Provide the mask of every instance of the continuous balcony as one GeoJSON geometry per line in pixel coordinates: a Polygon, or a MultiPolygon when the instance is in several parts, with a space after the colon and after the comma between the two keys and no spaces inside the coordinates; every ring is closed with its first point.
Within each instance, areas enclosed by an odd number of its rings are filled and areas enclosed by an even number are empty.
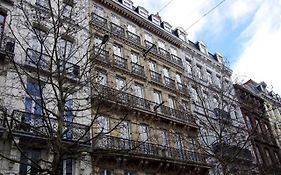
{"type": "Polygon", "coordinates": [[[131,61],[132,68],[131,73],[133,74],[144,78],[145,77],[144,66],[142,66],[136,63],[132,62],[131,61]]]}
{"type": "Polygon", "coordinates": [[[112,32],[118,35],[118,36],[125,37],[125,32],[124,28],[123,28],[120,26],[116,24],[111,22],[110,25],[111,29],[110,27],[111,31],[112,32]]]}
{"type": "Polygon", "coordinates": [[[6,56],[6,55],[13,56],[14,52],[15,44],[15,40],[13,39],[12,38],[0,33],[0,58],[6,56]]]}
{"type": "Polygon", "coordinates": [[[99,14],[92,13],[92,22],[97,25],[102,27],[107,28],[107,19],[103,17],[98,15],[99,14]]]}
{"type": "Polygon", "coordinates": [[[136,96],[123,91],[118,90],[102,85],[98,85],[96,89],[96,92],[92,93],[94,94],[93,98],[101,98],[98,100],[103,100],[120,105],[121,105],[127,108],[130,108],[143,111],[152,115],[155,115],[155,113],[160,114],[157,116],[163,117],[164,119],[176,121],[183,124],[194,124],[195,120],[194,119],[188,111],[182,111],[168,107],[164,105],[160,105],[154,102],[145,99],[141,97],[136,96]],[[156,109],[155,108],[156,106],[160,106],[156,109]]]}
{"type": "Polygon", "coordinates": [[[94,59],[101,62],[105,64],[109,64],[110,63],[109,56],[109,52],[103,49],[95,48],[95,54],[93,55],[93,59],[94,59]]]}
{"type": "Polygon", "coordinates": [[[136,35],[136,34],[129,31],[127,31],[127,38],[137,44],[141,44],[140,36],[136,35]]]}
{"type": "MultiPolygon", "coordinates": [[[[20,136],[25,136],[36,137],[44,139],[49,139],[50,135],[56,133],[58,126],[58,120],[54,118],[48,118],[45,121],[43,115],[31,113],[23,111],[13,111],[11,120],[10,121],[10,126],[14,134],[16,134],[20,136]]],[[[76,141],[78,141],[84,144],[90,144],[90,133],[89,126],[73,122],[65,121],[63,124],[63,128],[61,137],[65,141],[71,142],[76,141]]]]}
{"type": "Polygon", "coordinates": [[[170,89],[175,90],[176,88],[175,80],[172,79],[168,77],[164,76],[164,81],[165,87],[169,88],[170,89]]]}
{"type": "Polygon", "coordinates": [[[162,84],[162,78],[160,73],[150,70],[150,75],[151,81],[156,82],[154,83],[162,84]]]}
{"type": "Polygon", "coordinates": [[[114,54],[113,56],[114,58],[113,62],[114,60],[114,66],[118,68],[124,69],[128,69],[128,66],[127,59],[124,58],[120,56],[114,54]]]}
{"type": "Polygon", "coordinates": [[[94,150],[112,150],[110,151],[106,151],[110,153],[119,152],[120,152],[135,156],[139,156],[149,158],[153,158],[157,160],[174,161],[172,162],[177,161],[181,163],[188,163],[206,165],[206,156],[200,153],[193,151],[182,149],[173,148],[173,147],[159,145],[146,142],[137,141],[109,136],[103,136],[96,142],[94,150]]]}

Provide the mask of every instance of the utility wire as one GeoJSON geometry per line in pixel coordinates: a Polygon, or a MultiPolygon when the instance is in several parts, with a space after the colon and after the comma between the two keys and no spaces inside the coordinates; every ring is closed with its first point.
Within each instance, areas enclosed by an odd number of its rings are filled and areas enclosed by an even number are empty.
{"type": "Polygon", "coordinates": [[[198,19],[188,27],[184,30],[187,31],[196,24],[209,14],[214,10],[224,3],[226,0],[222,0],[222,1],[208,11],[204,14],[198,19]]]}
{"type": "Polygon", "coordinates": [[[171,0],[161,8],[157,13],[159,13],[163,10],[169,5],[171,5],[169,4],[175,0],[171,0]]]}

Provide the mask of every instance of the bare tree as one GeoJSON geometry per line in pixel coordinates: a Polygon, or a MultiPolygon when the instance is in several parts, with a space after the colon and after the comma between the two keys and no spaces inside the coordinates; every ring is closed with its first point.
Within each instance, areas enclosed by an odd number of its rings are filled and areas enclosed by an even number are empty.
{"type": "MultiPolygon", "coordinates": [[[[90,166],[90,160],[84,156],[92,152],[91,144],[101,144],[97,140],[104,135],[116,130],[125,118],[126,114],[109,129],[105,127],[101,115],[113,109],[115,105],[104,108],[104,88],[98,84],[104,80],[95,69],[95,62],[96,58],[105,56],[103,48],[110,37],[106,35],[100,40],[93,43],[93,35],[89,27],[90,19],[88,4],[82,1],[62,0],[39,0],[34,4],[28,1],[18,0],[14,4],[6,21],[7,30],[15,43],[14,54],[7,53],[8,57],[5,70],[5,85],[3,85],[1,93],[3,120],[1,124],[5,127],[6,138],[21,156],[14,157],[5,152],[1,152],[0,156],[10,161],[21,165],[20,173],[35,173],[56,175],[62,171],[63,163],[75,159],[85,159],[85,166],[90,166]],[[44,149],[44,155],[39,155],[37,149],[44,149]]],[[[120,96],[116,92],[115,97],[120,96]]]]}
{"type": "Polygon", "coordinates": [[[200,128],[198,145],[206,155],[210,164],[214,167],[210,170],[212,174],[220,175],[221,174],[225,175],[234,174],[251,174],[252,168],[252,160],[250,138],[251,134],[247,132],[247,129],[242,116],[239,103],[235,97],[233,85],[230,80],[231,72],[227,67],[223,66],[219,71],[222,75],[215,80],[214,80],[199,76],[195,68],[192,69],[190,88],[193,101],[192,108],[195,114],[198,126],[200,128]]]}

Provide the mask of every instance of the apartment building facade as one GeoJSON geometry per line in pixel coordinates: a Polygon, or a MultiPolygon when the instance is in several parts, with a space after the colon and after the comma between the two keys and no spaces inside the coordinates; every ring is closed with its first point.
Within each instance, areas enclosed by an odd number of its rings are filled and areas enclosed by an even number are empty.
{"type": "Polygon", "coordinates": [[[268,113],[271,111],[267,109],[268,103],[261,93],[263,90],[264,92],[266,87],[265,83],[258,84],[252,80],[248,80],[245,84],[241,85],[235,85],[235,91],[237,92],[237,96],[242,105],[241,104],[241,109],[246,125],[247,123],[247,128],[250,135],[253,148],[256,159],[256,163],[259,170],[260,174],[278,174],[280,171],[280,149],[273,134],[273,130],[268,113]]]}

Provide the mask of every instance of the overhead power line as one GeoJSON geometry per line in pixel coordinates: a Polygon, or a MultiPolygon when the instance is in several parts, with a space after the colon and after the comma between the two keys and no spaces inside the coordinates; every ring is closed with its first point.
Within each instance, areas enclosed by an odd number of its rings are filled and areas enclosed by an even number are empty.
{"type": "Polygon", "coordinates": [[[169,5],[171,5],[169,4],[175,0],[171,0],[163,6],[157,13],[159,13],[163,10],[169,5]]]}
{"type": "Polygon", "coordinates": [[[221,5],[227,0],[223,0],[215,6],[209,10],[198,19],[194,22],[188,27],[184,30],[187,31],[200,21],[209,14],[221,5]]]}

